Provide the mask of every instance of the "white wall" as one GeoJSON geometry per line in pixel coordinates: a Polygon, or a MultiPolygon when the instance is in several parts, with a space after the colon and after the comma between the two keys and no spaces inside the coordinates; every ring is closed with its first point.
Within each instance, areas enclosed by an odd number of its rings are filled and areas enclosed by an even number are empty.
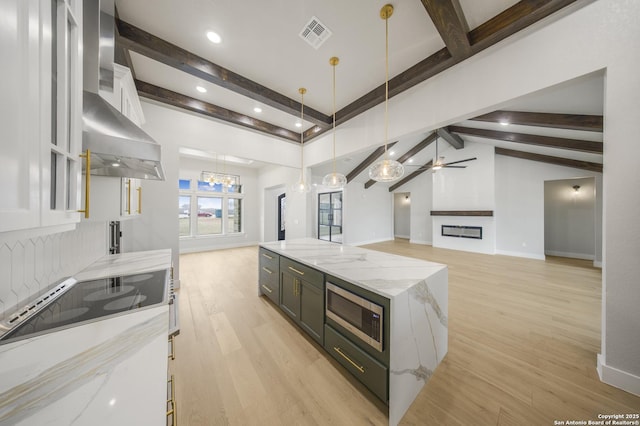
{"type": "Polygon", "coordinates": [[[411,239],[411,213],[412,205],[411,194],[407,192],[395,192],[393,195],[394,216],[393,214],[394,226],[394,237],[411,239]]]}
{"type": "Polygon", "coordinates": [[[544,182],[544,213],[545,235],[545,255],[560,256],[582,259],[595,260],[595,239],[596,191],[594,178],[580,178],[582,179],[554,180],[544,182]],[[580,187],[577,192],[573,189],[576,184],[580,187]]]}
{"type": "MultiPolygon", "coordinates": [[[[446,150],[440,150],[439,154],[445,156],[444,162],[451,162],[475,157],[478,159],[462,164],[467,168],[444,168],[432,174],[433,184],[433,210],[495,210],[495,180],[494,149],[492,145],[471,142],[467,142],[464,149],[456,150],[449,146],[446,150]]],[[[437,247],[491,254],[495,254],[495,217],[483,217],[467,216],[463,217],[447,216],[432,216],[432,245],[437,247]],[[473,239],[443,236],[441,230],[442,225],[473,226],[482,226],[482,239],[473,239]]]]}
{"type": "Polygon", "coordinates": [[[257,169],[238,166],[232,163],[223,164],[222,156],[218,158],[217,170],[215,160],[209,160],[184,157],[180,157],[179,179],[190,179],[194,182],[200,179],[201,171],[218,171],[240,176],[240,182],[242,186],[242,232],[237,234],[210,235],[204,236],[180,237],[180,253],[211,250],[252,245],[258,244],[260,238],[259,233],[259,217],[257,213],[260,207],[259,202],[257,177],[258,173],[257,169]]]}
{"type": "Polygon", "coordinates": [[[578,169],[519,159],[496,154],[496,253],[500,254],[543,259],[545,254],[544,195],[544,181],[588,177],[595,178],[596,186],[595,190],[597,199],[596,205],[594,254],[596,262],[601,262],[602,250],[602,212],[601,208],[602,192],[602,174],[594,172],[582,171],[578,169]]]}
{"type": "Polygon", "coordinates": [[[393,207],[393,196],[386,187],[376,185],[364,190],[364,184],[353,181],[345,187],[343,194],[343,226],[344,244],[353,245],[360,245],[389,240],[393,240],[393,221],[392,217],[393,207]]]}

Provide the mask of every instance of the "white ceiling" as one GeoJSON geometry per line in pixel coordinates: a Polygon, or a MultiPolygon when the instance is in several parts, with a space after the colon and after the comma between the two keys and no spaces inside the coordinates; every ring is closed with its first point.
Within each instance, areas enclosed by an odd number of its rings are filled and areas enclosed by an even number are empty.
{"type": "MultiPolygon", "coordinates": [[[[329,116],[333,113],[332,90],[332,68],[329,64],[329,57],[338,56],[341,62],[336,68],[336,106],[339,110],[384,83],[384,48],[385,26],[378,13],[387,0],[282,0],[274,1],[252,0],[137,0],[133,1],[115,0],[120,18],[146,31],[299,102],[298,87],[306,87],[305,104],[329,116]],[[317,51],[297,35],[312,16],[316,17],[332,31],[332,35],[317,51]],[[205,36],[211,29],[222,36],[222,44],[212,44],[205,36]]],[[[138,54],[130,52],[137,79],[297,132],[301,131],[295,125],[299,117],[288,114],[192,76],[138,54]],[[196,91],[198,85],[205,87],[208,92],[203,94],[196,91]],[[252,111],[257,105],[262,108],[261,114],[252,111]]],[[[420,0],[398,0],[393,3],[395,10],[389,21],[390,77],[397,75],[445,46],[420,0]]],[[[508,110],[584,114],[603,114],[604,76],[596,73],[495,107],[508,110]]],[[[459,0],[470,30],[514,5],[518,0],[459,0]]],[[[510,126],[509,131],[600,141],[603,136],[598,133],[510,126]]],[[[559,155],[557,150],[461,135],[464,140],[549,155],[559,155]]],[[[347,174],[369,155],[368,151],[348,155],[337,160],[337,171],[347,174]]],[[[402,138],[393,149],[400,156],[428,134],[402,138]]],[[[602,156],[572,151],[564,153],[566,157],[601,163],[602,156]]],[[[474,121],[448,124],[470,127],[507,130],[499,125],[474,121]]],[[[435,155],[433,144],[415,157],[415,163],[423,164],[435,155]]],[[[321,176],[333,169],[331,162],[313,167],[313,175],[321,176]]],[[[359,175],[357,181],[368,181],[366,171],[359,175]]],[[[305,121],[303,128],[308,129],[312,123],[305,121]]],[[[250,167],[258,167],[261,163],[256,161],[250,167]]],[[[441,141],[441,150],[449,145],[441,141]]],[[[408,165],[407,172],[415,169],[408,165]]]]}

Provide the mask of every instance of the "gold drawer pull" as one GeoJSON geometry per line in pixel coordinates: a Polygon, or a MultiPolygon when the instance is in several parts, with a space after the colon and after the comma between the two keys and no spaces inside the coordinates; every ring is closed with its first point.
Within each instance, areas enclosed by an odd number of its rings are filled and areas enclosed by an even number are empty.
{"type": "Polygon", "coordinates": [[[271,274],[274,272],[265,267],[261,267],[263,268],[261,269],[269,274],[271,274]]]}
{"type": "Polygon", "coordinates": [[[140,214],[142,213],[142,187],[139,187],[136,189],[138,193],[138,206],[137,213],[140,214]]]}
{"type": "Polygon", "coordinates": [[[273,258],[273,257],[265,253],[262,253],[262,256],[266,257],[267,259],[272,260],[273,258]]]}
{"type": "Polygon", "coordinates": [[[171,416],[171,421],[172,419],[171,426],[177,426],[177,405],[175,399],[175,384],[174,377],[172,374],[171,377],[168,381],[170,385],[170,397],[167,401],[167,410],[166,415],[167,417],[171,416]]]}
{"type": "Polygon", "coordinates": [[[265,285],[261,285],[261,287],[269,293],[272,293],[273,291],[265,285]]]}
{"type": "Polygon", "coordinates": [[[168,357],[172,360],[175,360],[175,343],[174,339],[175,335],[172,335],[169,339],[170,344],[171,348],[171,351],[168,357]]]}
{"type": "Polygon", "coordinates": [[[128,179],[126,183],[127,189],[127,195],[128,199],[127,204],[127,214],[130,215],[131,213],[131,179],[128,179]]]}
{"type": "Polygon", "coordinates": [[[301,275],[304,275],[304,272],[301,271],[294,268],[290,266],[289,265],[288,269],[293,271],[301,275]]]}
{"type": "Polygon", "coordinates": [[[337,347],[332,348],[351,364],[362,373],[366,372],[364,367],[359,365],[352,360],[345,354],[342,352],[341,348],[337,347]]]}

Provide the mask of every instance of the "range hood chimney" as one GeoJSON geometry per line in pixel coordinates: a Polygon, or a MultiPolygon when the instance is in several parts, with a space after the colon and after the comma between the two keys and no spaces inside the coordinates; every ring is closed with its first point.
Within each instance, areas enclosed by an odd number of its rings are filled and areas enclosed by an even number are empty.
{"type": "Polygon", "coordinates": [[[115,36],[114,0],[85,0],[83,6],[83,53],[84,57],[83,82],[83,150],[89,149],[91,153],[91,175],[165,180],[161,162],[161,146],[150,136],[112,106],[99,95],[99,90],[113,91],[113,71],[115,36]]]}

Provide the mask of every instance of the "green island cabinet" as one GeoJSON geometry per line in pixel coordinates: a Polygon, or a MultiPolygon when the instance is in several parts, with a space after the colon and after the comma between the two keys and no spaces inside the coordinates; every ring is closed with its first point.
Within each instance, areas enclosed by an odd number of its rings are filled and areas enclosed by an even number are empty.
{"type": "Polygon", "coordinates": [[[273,252],[260,247],[259,258],[259,292],[265,295],[276,304],[280,305],[280,256],[273,252]]]}
{"type": "Polygon", "coordinates": [[[322,346],[324,342],[324,274],[320,272],[285,257],[281,255],[280,262],[281,285],[280,290],[280,308],[288,315],[304,330],[322,346]]]}

